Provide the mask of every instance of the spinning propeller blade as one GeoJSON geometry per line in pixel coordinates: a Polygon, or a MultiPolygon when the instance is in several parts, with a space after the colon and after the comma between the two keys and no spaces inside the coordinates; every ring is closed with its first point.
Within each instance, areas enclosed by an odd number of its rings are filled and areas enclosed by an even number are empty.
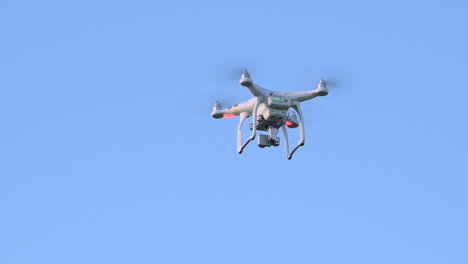
{"type": "Polygon", "coordinates": [[[234,81],[238,81],[241,77],[242,74],[245,69],[246,68],[241,67],[239,68],[235,68],[229,71],[228,75],[229,79],[229,80],[234,81]]]}
{"type": "Polygon", "coordinates": [[[333,89],[340,86],[340,81],[337,80],[337,78],[323,78],[323,79],[326,84],[327,88],[331,88],[333,89]]]}

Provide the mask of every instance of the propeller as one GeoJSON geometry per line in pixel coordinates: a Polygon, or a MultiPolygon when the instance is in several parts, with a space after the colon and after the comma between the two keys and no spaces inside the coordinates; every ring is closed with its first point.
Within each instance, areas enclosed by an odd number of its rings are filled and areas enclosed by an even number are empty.
{"type": "Polygon", "coordinates": [[[243,98],[243,94],[247,96],[249,94],[245,91],[245,88],[240,86],[239,84],[243,71],[249,67],[242,67],[237,66],[233,67],[221,67],[216,70],[217,74],[216,74],[214,79],[217,80],[217,89],[215,90],[212,89],[209,96],[207,97],[210,101],[209,106],[211,112],[213,106],[216,102],[220,104],[222,109],[224,108],[232,106],[248,100],[250,98],[243,98]]]}
{"type": "Polygon", "coordinates": [[[327,88],[332,89],[334,89],[338,87],[338,89],[341,85],[340,86],[340,81],[336,78],[323,78],[323,79],[325,82],[327,86],[327,88]]]}
{"type": "Polygon", "coordinates": [[[237,67],[232,69],[227,72],[226,76],[229,81],[236,81],[240,80],[242,73],[246,68],[244,67],[237,67]]]}
{"type": "Polygon", "coordinates": [[[211,76],[219,83],[230,83],[235,84],[237,85],[239,80],[240,80],[242,73],[247,68],[250,72],[257,68],[256,66],[250,65],[253,63],[230,63],[226,65],[226,64],[219,66],[215,68],[210,72],[212,72],[211,76]]]}

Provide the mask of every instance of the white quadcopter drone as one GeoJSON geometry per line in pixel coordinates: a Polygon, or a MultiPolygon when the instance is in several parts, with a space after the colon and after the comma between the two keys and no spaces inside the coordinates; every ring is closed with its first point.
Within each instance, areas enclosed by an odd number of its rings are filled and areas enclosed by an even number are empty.
{"type": "Polygon", "coordinates": [[[248,88],[254,97],[246,101],[228,108],[222,109],[220,103],[216,102],[211,113],[212,117],[217,119],[225,117],[241,116],[238,127],[237,146],[238,153],[242,153],[249,142],[255,139],[257,130],[263,131],[267,131],[269,135],[260,134],[258,140],[258,144],[261,148],[273,146],[279,146],[280,142],[278,136],[279,128],[281,128],[284,135],[287,159],[291,159],[296,150],[305,144],[304,120],[300,105],[301,102],[312,99],[318,96],[326,96],[328,92],[325,81],[320,79],[317,89],[307,91],[277,92],[266,89],[254,84],[248,71],[244,70],[241,75],[240,84],[248,88]],[[297,145],[290,152],[286,126],[290,128],[300,127],[300,139],[297,145]],[[245,120],[252,115],[253,122],[250,124],[251,136],[242,144],[242,126],[245,120]],[[294,111],[287,111],[292,107],[299,115],[299,122],[294,111]]]}

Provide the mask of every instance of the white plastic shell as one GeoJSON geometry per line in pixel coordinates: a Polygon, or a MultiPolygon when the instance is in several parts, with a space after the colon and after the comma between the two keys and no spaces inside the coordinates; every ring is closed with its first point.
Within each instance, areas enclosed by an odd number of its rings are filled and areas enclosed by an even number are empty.
{"type": "Polygon", "coordinates": [[[281,123],[285,121],[287,116],[285,115],[287,114],[285,110],[278,110],[269,108],[265,108],[263,113],[262,114],[263,117],[265,121],[270,122],[276,122],[281,123]]]}
{"type": "Polygon", "coordinates": [[[280,110],[287,110],[291,106],[291,102],[289,98],[283,95],[273,95],[275,94],[271,95],[267,98],[266,102],[269,107],[280,110]]]}
{"type": "Polygon", "coordinates": [[[290,121],[286,123],[289,128],[295,128],[299,126],[299,122],[295,113],[295,112],[290,111],[292,112],[289,112],[288,114],[287,121],[290,121]]]}

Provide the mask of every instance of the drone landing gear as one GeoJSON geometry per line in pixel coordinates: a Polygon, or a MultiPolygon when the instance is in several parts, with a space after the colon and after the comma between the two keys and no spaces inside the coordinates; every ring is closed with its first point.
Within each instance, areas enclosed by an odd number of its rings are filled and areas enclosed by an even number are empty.
{"type": "Polygon", "coordinates": [[[287,130],[285,124],[278,124],[267,122],[261,116],[257,116],[257,113],[259,106],[260,101],[258,97],[255,97],[255,104],[252,115],[256,120],[250,124],[250,128],[252,132],[251,136],[244,142],[242,140],[242,126],[244,122],[247,118],[251,116],[249,112],[241,112],[240,117],[238,128],[238,136],[237,140],[238,154],[242,153],[244,148],[246,147],[248,143],[255,139],[257,130],[264,131],[268,131],[268,135],[260,134],[258,140],[258,144],[260,148],[275,146],[280,146],[280,141],[278,136],[279,128],[281,127],[284,137],[286,152],[286,157],[290,160],[295,152],[302,146],[304,146],[305,141],[304,124],[302,112],[299,103],[293,104],[292,107],[299,115],[300,120],[298,126],[299,127],[300,139],[297,145],[291,150],[289,148],[289,143],[287,130]]]}
{"type": "Polygon", "coordinates": [[[286,155],[289,161],[291,159],[293,155],[299,147],[304,146],[305,141],[304,124],[302,112],[299,104],[296,104],[292,106],[298,113],[300,118],[299,126],[300,132],[300,139],[298,143],[293,149],[294,150],[290,151],[289,146],[287,130],[285,125],[282,125],[282,129],[285,139],[286,155]]]}
{"type": "MultiPolygon", "coordinates": [[[[242,142],[242,126],[244,122],[250,115],[250,114],[246,112],[242,112],[240,115],[240,119],[238,127],[238,132],[237,143],[238,153],[241,154],[248,143],[254,139],[256,135],[256,127],[253,128],[251,136],[244,142],[242,142]]],[[[259,97],[255,97],[255,103],[252,116],[255,117],[257,116],[257,112],[259,107],[259,103],[260,103],[259,97]]]]}

